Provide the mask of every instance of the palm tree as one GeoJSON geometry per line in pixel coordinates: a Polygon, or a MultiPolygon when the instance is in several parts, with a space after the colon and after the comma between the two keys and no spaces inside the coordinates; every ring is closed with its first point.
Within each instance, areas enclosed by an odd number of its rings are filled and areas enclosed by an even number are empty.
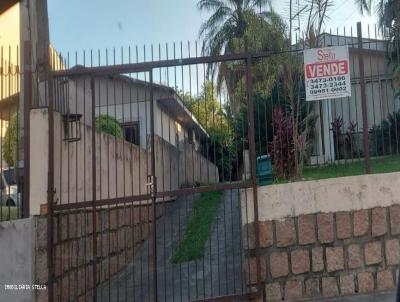
{"type": "Polygon", "coordinates": [[[372,0],[355,0],[360,9],[361,13],[364,14],[364,12],[371,13],[372,11],[372,7],[375,6],[376,8],[376,12],[378,16],[379,20],[379,26],[393,27],[393,22],[397,22],[397,27],[399,23],[400,11],[400,0],[374,0],[374,4],[372,0]]]}
{"type": "Polygon", "coordinates": [[[399,87],[400,85],[400,60],[399,56],[400,40],[400,0],[374,0],[377,1],[373,3],[372,0],[356,0],[356,2],[359,6],[362,14],[364,12],[371,13],[373,4],[374,4],[378,18],[379,25],[381,30],[386,36],[388,41],[388,45],[387,54],[389,64],[392,69],[393,73],[393,78],[399,87]]]}
{"type": "Polygon", "coordinates": [[[211,17],[200,26],[199,36],[204,39],[203,48],[203,53],[206,53],[210,55],[217,55],[229,52],[234,39],[239,39],[243,37],[249,25],[250,18],[254,17],[267,19],[271,16],[269,12],[265,11],[265,8],[270,7],[270,0],[200,0],[197,5],[200,11],[212,12],[211,17]]]}
{"type": "MultiPolygon", "coordinates": [[[[211,12],[209,19],[202,24],[198,34],[203,40],[202,53],[209,55],[218,55],[243,52],[246,50],[258,51],[279,50],[285,49],[283,45],[287,42],[286,31],[286,27],[280,16],[273,11],[270,5],[270,0],[200,0],[197,5],[201,11],[211,12]]],[[[221,87],[226,87],[229,97],[229,102],[230,108],[235,114],[239,111],[243,98],[244,68],[242,62],[225,62],[217,64],[211,64],[208,70],[213,77],[218,70],[216,78],[217,90],[220,91],[221,87]]],[[[278,73],[275,66],[280,66],[271,61],[268,67],[264,66],[268,64],[255,64],[254,69],[254,75],[263,73],[262,82],[267,83],[272,86],[273,79],[278,73]],[[264,72],[268,69],[268,73],[264,72]]],[[[257,84],[257,79],[255,79],[255,87],[257,84]]]]}

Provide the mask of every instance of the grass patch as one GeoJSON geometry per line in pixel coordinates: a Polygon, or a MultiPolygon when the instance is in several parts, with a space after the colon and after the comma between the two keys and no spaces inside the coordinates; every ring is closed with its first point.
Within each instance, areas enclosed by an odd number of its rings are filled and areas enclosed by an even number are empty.
{"type": "Polygon", "coordinates": [[[204,254],[204,250],[205,244],[209,237],[213,221],[217,213],[222,200],[223,192],[207,192],[201,194],[194,202],[192,213],[187,224],[183,238],[180,242],[177,250],[171,260],[174,263],[183,263],[201,258],[204,254]]]}
{"type": "Polygon", "coordinates": [[[3,206],[1,207],[0,216],[0,221],[2,221],[13,220],[18,218],[18,211],[17,207],[7,207],[3,206]]]}
{"type": "MultiPolygon", "coordinates": [[[[304,169],[303,178],[302,180],[315,180],[340,177],[361,175],[365,174],[365,167],[363,159],[356,159],[352,161],[342,162],[338,164],[334,164],[325,166],[315,167],[307,167],[304,169]]],[[[384,156],[371,158],[371,171],[373,174],[380,173],[387,173],[400,171],[400,155],[392,155],[390,156],[384,156]]],[[[291,182],[286,180],[276,180],[273,182],[277,184],[291,182]]]]}

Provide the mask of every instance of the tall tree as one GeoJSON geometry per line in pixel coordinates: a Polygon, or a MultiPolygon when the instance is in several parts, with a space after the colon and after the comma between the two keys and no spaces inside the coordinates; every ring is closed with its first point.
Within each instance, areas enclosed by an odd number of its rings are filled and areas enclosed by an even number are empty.
{"type": "Polygon", "coordinates": [[[400,59],[399,55],[400,43],[400,0],[355,0],[363,14],[365,12],[370,14],[374,7],[378,18],[379,25],[383,32],[386,36],[388,40],[388,50],[387,54],[389,66],[392,67],[394,80],[397,82],[397,86],[400,86],[400,59]]]}
{"type": "MultiPolygon", "coordinates": [[[[197,7],[202,11],[212,12],[210,18],[202,24],[199,33],[200,37],[204,40],[202,52],[209,55],[217,55],[243,52],[247,50],[254,51],[283,50],[286,42],[286,30],[285,25],[281,18],[273,11],[270,5],[270,0],[200,0],[197,7]]],[[[218,72],[216,79],[218,92],[225,86],[228,92],[230,105],[233,113],[238,113],[243,99],[242,91],[242,86],[245,82],[245,75],[243,62],[223,62],[223,63],[211,65],[209,70],[214,73],[218,72]]],[[[265,90],[271,89],[274,84],[276,76],[279,72],[279,64],[275,62],[279,55],[272,60],[266,61],[256,63],[254,69],[256,89],[261,88],[265,90]]]]}
{"type": "Polygon", "coordinates": [[[211,12],[212,14],[209,19],[202,24],[200,28],[199,35],[204,39],[203,52],[213,55],[217,55],[225,53],[229,51],[235,38],[242,38],[249,24],[250,18],[255,16],[268,19],[270,17],[270,13],[264,9],[270,6],[270,0],[200,0],[197,5],[201,11],[211,12]]]}

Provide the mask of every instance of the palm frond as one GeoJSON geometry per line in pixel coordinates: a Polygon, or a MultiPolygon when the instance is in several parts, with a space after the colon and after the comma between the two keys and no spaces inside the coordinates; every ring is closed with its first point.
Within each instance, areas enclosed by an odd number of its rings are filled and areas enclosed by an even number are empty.
{"type": "Polygon", "coordinates": [[[204,10],[208,11],[215,10],[225,5],[224,2],[225,1],[217,0],[200,0],[199,2],[198,0],[197,6],[199,10],[204,10]]]}
{"type": "Polygon", "coordinates": [[[253,9],[269,7],[271,8],[271,0],[250,0],[251,4],[251,6],[253,9]]]}
{"type": "Polygon", "coordinates": [[[224,22],[226,18],[230,16],[232,12],[230,8],[225,6],[221,6],[223,7],[220,7],[212,14],[210,18],[201,25],[199,32],[199,36],[201,37],[205,35],[205,33],[212,33],[211,36],[216,32],[223,23],[224,22]]]}
{"type": "Polygon", "coordinates": [[[355,0],[355,1],[359,8],[362,15],[363,15],[365,11],[366,13],[370,14],[371,10],[372,2],[372,0],[355,0]]]}

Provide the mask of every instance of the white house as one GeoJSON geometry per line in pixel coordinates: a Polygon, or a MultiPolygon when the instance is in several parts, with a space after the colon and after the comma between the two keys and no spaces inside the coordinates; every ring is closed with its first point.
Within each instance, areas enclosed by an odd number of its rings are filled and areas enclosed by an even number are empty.
{"type": "MultiPolygon", "coordinates": [[[[116,119],[123,129],[125,140],[145,148],[148,141],[147,137],[150,133],[150,123],[151,119],[150,110],[150,82],[122,75],[105,76],[99,75],[94,77],[95,94],[95,116],[107,115],[116,119]]],[[[154,134],[158,136],[175,147],[180,148],[186,143],[193,144],[198,151],[202,141],[207,137],[207,133],[194,116],[184,105],[181,98],[173,88],[158,84],[153,84],[154,116],[154,134]]],[[[91,80],[90,76],[75,76],[68,79],[59,81],[56,85],[57,104],[63,108],[59,110],[65,114],[82,114],[82,123],[92,126],[92,103],[91,80]]],[[[81,69],[85,67],[78,66],[72,69],[81,69]]]]}
{"type": "MultiPolygon", "coordinates": [[[[361,98],[358,43],[357,37],[343,36],[334,35],[323,33],[320,37],[320,43],[321,47],[348,45],[349,49],[352,92],[351,97],[319,101],[315,105],[315,112],[318,117],[316,124],[316,139],[314,144],[313,153],[311,160],[311,164],[319,164],[336,161],[338,158],[335,152],[335,145],[331,123],[337,118],[343,118],[343,131],[345,131],[351,122],[356,124],[355,132],[361,136],[364,127],[363,123],[361,105],[361,98]]],[[[368,130],[375,125],[379,125],[383,120],[387,118],[388,114],[400,110],[399,98],[395,94],[396,89],[392,80],[391,72],[387,62],[386,53],[386,41],[367,38],[363,38],[363,54],[366,89],[366,98],[368,117],[368,130]]]]}

